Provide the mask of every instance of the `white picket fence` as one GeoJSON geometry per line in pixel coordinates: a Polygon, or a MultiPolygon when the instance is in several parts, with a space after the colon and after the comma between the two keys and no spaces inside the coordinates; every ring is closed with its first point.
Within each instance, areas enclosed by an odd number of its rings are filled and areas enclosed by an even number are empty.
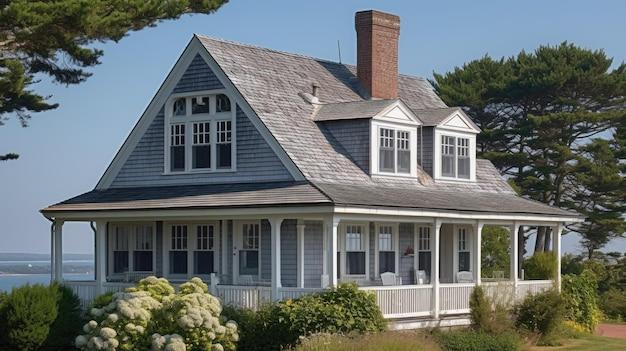
{"type": "Polygon", "coordinates": [[[375,294],[379,307],[385,318],[402,318],[428,316],[431,312],[431,299],[433,290],[431,285],[404,285],[400,286],[384,286],[362,287],[361,290],[369,291],[375,294]]]}

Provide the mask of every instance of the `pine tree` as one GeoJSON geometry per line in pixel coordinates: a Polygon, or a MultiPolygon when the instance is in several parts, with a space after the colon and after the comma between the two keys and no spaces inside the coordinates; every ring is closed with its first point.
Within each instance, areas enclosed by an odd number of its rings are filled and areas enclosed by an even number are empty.
{"type": "MultiPolygon", "coordinates": [[[[626,92],[626,64],[611,71],[612,60],[601,50],[594,51],[580,48],[568,43],[563,43],[557,46],[543,46],[531,53],[522,51],[515,57],[497,60],[486,57],[471,62],[446,74],[435,74],[433,83],[437,91],[446,103],[463,107],[479,121],[478,126],[486,129],[478,136],[479,156],[490,159],[503,174],[520,189],[522,195],[554,206],[577,209],[576,205],[568,200],[582,185],[576,175],[576,163],[592,138],[606,134],[616,126],[626,113],[624,107],[626,92]]],[[[551,244],[550,229],[541,226],[537,231],[536,251],[544,251],[551,244]]]]}
{"type": "MultiPolygon", "coordinates": [[[[27,126],[32,113],[58,108],[58,104],[51,102],[49,96],[44,96],[30,89],[36,75],[49,75],[55,83],[70,85],[83,82],[91,75],[86,69],[99,64],[103,51],[94,47],[94,43],[120,40],[130,31],[135,31],[155,25],[161,20],[176,19],[186,13],[213,13],[228,0],[58,0],[54,1],[0,0],[0,125],[11,116],[15,116],[23,126],[27,126]]],[[[0,156],[0,161],[18,158],[16,154],[12,153],[0,156]]]]}

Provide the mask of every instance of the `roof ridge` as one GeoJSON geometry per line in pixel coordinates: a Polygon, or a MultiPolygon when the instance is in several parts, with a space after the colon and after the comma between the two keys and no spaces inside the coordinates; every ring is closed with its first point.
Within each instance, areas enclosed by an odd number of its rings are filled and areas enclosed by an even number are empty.
{"type": "MultiPolygon", "coordinates": [[[[244,47],[264,50],[284,55],[302,58],[328,63],[350,67],[355,67],[357,65],[338,62],[327,59],[316,57],[309,55],[299,54],[261,46],[252,44],[244,43],[227,39],[220,38],[198,33],[194,33],[195,36],[206,39],[215,41],[239,46],[244,47]]],[[[417,79],[423,81],[429,81],[426,78],[410,74],[398,72],[398,75],[408,78],[417,79]]]]}

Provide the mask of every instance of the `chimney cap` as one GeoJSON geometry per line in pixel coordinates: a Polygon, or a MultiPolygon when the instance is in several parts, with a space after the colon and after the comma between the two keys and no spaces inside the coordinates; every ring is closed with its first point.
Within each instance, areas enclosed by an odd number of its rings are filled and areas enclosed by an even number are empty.
{"type": "Polygon", "coordinates": [[[362,25],[376,25],[393,29],[400,30],[400,17],[397,15],[376,10],[371,9],[369,10],[365,10],[359,11],[355,13],[355,27],[357,28],[362,25]]]}

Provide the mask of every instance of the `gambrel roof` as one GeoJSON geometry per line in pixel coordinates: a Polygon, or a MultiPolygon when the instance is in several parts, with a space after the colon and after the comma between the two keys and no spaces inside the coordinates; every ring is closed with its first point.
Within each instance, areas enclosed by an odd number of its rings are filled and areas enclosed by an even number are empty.
{"type": "MultiPolygon", "coordinates": [[[[218,185],[191,185],[171,187],[118,189],[99,188],[77,197],[47,208],[42,212],[67,211],[165,208],[265,206],[316,204],[342,204],[347,205],[396,207],[459,211],[530,214],[573,217],[572,213],[518,197],[492,164],[486,160],[476,160],[476,182],[435,183],[429,174],[420,169],[416,178],[372,177],[356,163],[327,130],[323,123],[354,118],[371,118],[387,107],[400,101],[426,126],[438,126],[456,112],[471,121],[461,109],[447,107],[426,79],[405,75],[398,75],[398,100],[371,100],[357,79],[354,66],[196,35],[188,47],[196,45],[205,50],[201,55],[227,88],[230,84],[242,99],[238,102],[256,127],[266,138],[290,171],[300,173],[292,182],[218,185]],[[301,94],[310,92],[312,84],[319,86],[318,93],[320,104],[312,104],[304,99],[301,94]]],[[[114,172],[116,163],[121,163],[119,152],[107,172],[114,172]]],[[[136,129],[146,122],[140,120],[136,129]]],[[[156,106],[153,113],[162,107],[156,106]]]]}

